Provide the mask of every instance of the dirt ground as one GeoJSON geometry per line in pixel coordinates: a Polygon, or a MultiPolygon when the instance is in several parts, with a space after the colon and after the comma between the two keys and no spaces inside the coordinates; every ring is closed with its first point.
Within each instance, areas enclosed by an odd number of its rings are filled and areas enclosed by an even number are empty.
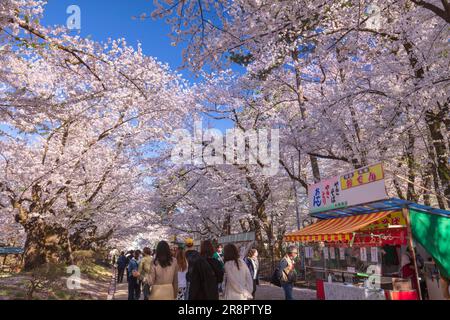
{"type": "MultiPolygon", "coordinates": [[[[104,267],[96,266],[95,267],[81,274],[80,289],[76,289],[70,290],[67,285],[67,277],[62,277],[50,286],[47,286],[40,289],[33,295],[33,299],[42,300],[106,300],[107,298],[111,280],[111,271],[104,267]]],[[[31,276],[25,273],[13,274],[4,273],[0,275],[0,300],[20,300],[27,299],[27,293],[30,282],[31,276]]]]}

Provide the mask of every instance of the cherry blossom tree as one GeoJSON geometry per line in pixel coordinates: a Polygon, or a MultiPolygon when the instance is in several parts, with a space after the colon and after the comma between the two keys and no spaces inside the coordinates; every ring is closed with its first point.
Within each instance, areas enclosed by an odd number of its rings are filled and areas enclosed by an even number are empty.
{"type": "Polygon", "coordinates": [[[164,141],[172,128],[180,126],[189,107],[187,87],[182,80],[165,65],[143,54],[140,48],[135,49],[127,45],[124,39],[100,43],[69,35],[61,28],[45,28],[35,20],[42,11],[42,1],[8,1],[1,6],[2,33],[1,38],[5,45],[1,53],[0,87],[2,128],[1,135],[1,176],[0,180],[2,215],[15,215],[15,219],[23,228],[26,234],[25,251],[25,268],[29,269],[51,259],[69,260],[73,250],[89,249],[104,245],[111,239],[114,232],[122,228],[128,230],[152,214],[146,199],[151,192],[148,182],[153,154],[164,148],[158,141],[164,141]]]}

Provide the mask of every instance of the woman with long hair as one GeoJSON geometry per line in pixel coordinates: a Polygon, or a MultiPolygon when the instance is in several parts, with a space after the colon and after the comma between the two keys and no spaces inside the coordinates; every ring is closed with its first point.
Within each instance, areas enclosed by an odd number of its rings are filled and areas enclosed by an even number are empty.
{"type": "Polygon", "coordinates": [[[184,247],[179,246],[177,250],[176,256],[178,267],[178,289],[177,300],[185,300],[186,296],[186,288],[187,286],[186,275],[188,268],[188,263],[186,258],[185,253],[184,247]]]}
{"type": "Polygon", "coordinates": [[[257,249],[253,248],[251,249],[250,249],[247,255],[248,256],[244,258],[244,260],[248,267],[253,281],[253,286],[252,295],[254,299],[255,297],[256,289],[259,282],[258,278],[259,268],[258,253],[257,249]]]}
{"type": "Polygon", "coordinates": [[[245,300],[252,299],[253,284],[253,280],[249,270],[244,261],[240,258],[238,248],[233,244],[228,244],[224,247],[225,277],[225,283],[224,300],[245,300]]]}
{"type": "Polygon", "coordinates": [[[149,300],[172,300],[176,299],[178,290],[178,265],[176,259],[172,257],[172,253],[168,244],[166,241],[160,241],[157,246],[153,265],[147,279],[148,284],[152,286],[149,300]]]}
{"type": "Polygon", "coordinates": [[[219,300],[219,285],[223,280],[223,271],[219,262],[215,259],[213,257],[215,251],[211,241],[209,240],[201,241],[200,256],[194,263],[192,270],[189,292],[189,300],[219,300]]]}

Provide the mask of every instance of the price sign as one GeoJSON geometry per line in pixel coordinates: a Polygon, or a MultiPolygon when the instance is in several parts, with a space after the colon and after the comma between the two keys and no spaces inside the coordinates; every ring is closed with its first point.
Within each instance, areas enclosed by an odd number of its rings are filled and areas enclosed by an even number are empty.
{"type": "Polygon", "coordinates": [[[329,249],[330,259],[334,260],[336,258],[335,255],[335,249],[334,247],[330,247],[329,249]]]}
{"type": "Polygon", "coordinates": [[[345,248],[341,248],[343,247],[339,248],[340,261],[341,260],[345,260],[345,248]]]}
{"type": "Polygon", "coordinates": [[[365,261],[363,262],[367,261],[367,251],[365,247],[361,247],[360,250],[360,257],[361,261],[365,261]]]}
{"type": "Polygon", "coordinates": [[[371,261],[375,263],[378,263],[378,248],[376,247],[371,247],[371,261]]]}
{"type": "Polygon", "coordinates": [[[324,247],[323,250],[324,255],[324,259],[329,259],[329,256],[328,247],[324,247]]]}

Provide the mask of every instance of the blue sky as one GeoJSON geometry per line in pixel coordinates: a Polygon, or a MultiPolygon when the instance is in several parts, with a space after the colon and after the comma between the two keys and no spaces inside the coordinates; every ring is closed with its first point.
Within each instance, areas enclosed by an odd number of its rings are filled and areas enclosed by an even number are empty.
{"type": "MultiPolygon", "coordinates": [[[[44,17],[41,22],[44,25],[66,25],[66,22],[70,15],[65,12],[70,5],[76,5],[80,7],[81,11],[81,27],[80,34],[83,38],[88,36],[97,41],[105,41],[109,38],[115,39],[120,38],[125,38],[129,45],[136,46],[138,42],[141,42],[144,53],[157,58],[161,61],[169,64],[174,71],[182,65],[181,46],[175,47],[171,45],[171,39],[169,38],[170,26],[162,19],[154,20],[150,18],[143,21],[139,19],[133,21],[132,16],[138,16],[145,11],[149,15],[154,9],[153,1],[142,0],[49,0],[45,8],[44,17]]],[[[192,75],[186,70],[182,70],[181,73],[189,80],[193,80],[192,75]]]]}
{"type": "MultiPolygon", "coordinates": [[[[47,0],[43,18],[40,22],[44,25],[66,25],[67,21],[71,14],[67,12],[67,8],[72,5],[77,5],[81,11],[81,29],[77,31],[71,31],[75,34],[79,32],[80,36],[87,37],[97,41],[105,41],[109,38],[115,39],[120,38],[125,38],[128,44],[136,47],[140,41],[144,54],[155,57],[160,61],[169,64],[172,70],[175,70],[191,83],[197,80],[189,70],[178,70],[182,64],[182,51],[183,45],[175,46],[170,45],[172,41],[169,35],[172,27],[166,23],[164,19],[156,19],[148,18],[144,20],[132,19],[133,16],[138,16],[145,12],[149,16],[154,9],[153,1],[143,0],[47,0]]],[[[222,131],[233,126],[231,121],[204,119],[205,127],[207,122],[222,131]]]]}

